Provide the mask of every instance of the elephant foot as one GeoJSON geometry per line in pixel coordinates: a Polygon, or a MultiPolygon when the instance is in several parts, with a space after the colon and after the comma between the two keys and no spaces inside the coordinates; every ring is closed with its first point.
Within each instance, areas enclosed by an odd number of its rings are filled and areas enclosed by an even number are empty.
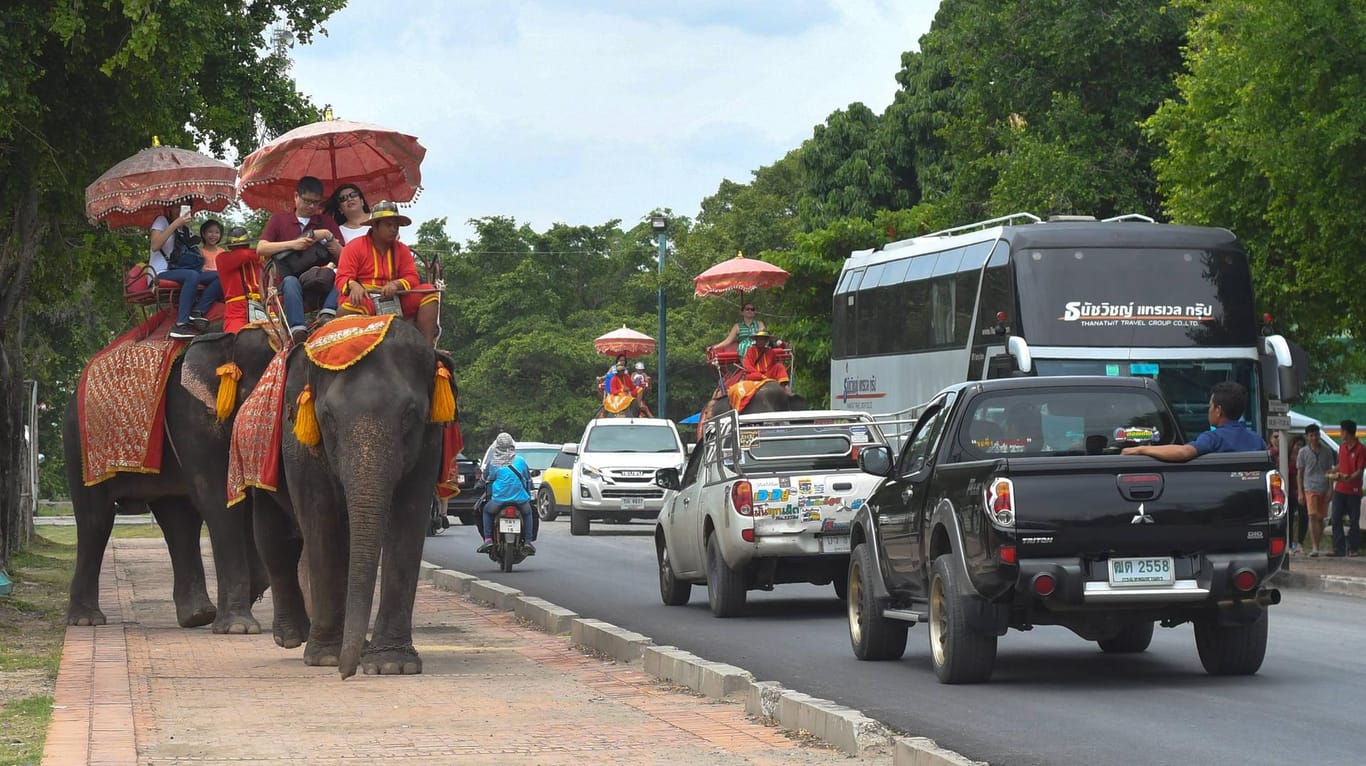
{"type": "Polygon", "coordinates": [[[273,628],[273,634],[275,642],[278,646],[288,649],[296,648],[302,645],[307,639],[310,627],[307,617],[302,618],[302,625],[298,625],[295,620],[277,616],[274,621],[273,628]]]}
{"type": "Polygon", "coordinates": [[[222,619],[216,619],[213,623],[212,630],[214,634],[247,635],[261,634],[261,628],[256,619],[249,614],[226,617],[222,619]]]}
{"type": "Polygon", "coordinates": [[[342,645],[341,641],[329,642],[323,642],[316,640],[308,640],[304,655],[304,661],[306,665],[313,666],[334,667],[338,666],[342,645]]]}
{"type": "Polygon", "coordinates": [[[205,595],[204,600],[184,605],[177,604],[177,623],[184,628],[193,628],[213,623],[217,617],[217,608],[205,595]]]}
{"type": "Polygon", "coordinates": [[[414,647],[409,643],[402,645],[377,646],[372,644],[361,656],[361,668],[366,675],[413,675],[422,673],[422,661],[414,647]]]}
{"type": "Polygon", "coordinates": [[[66,618],[66,624],[74,626],[97,626],[107,624],[107,619],[103,612],[97,607],[87,607],[71,604],[68,608],[66,618]]]}

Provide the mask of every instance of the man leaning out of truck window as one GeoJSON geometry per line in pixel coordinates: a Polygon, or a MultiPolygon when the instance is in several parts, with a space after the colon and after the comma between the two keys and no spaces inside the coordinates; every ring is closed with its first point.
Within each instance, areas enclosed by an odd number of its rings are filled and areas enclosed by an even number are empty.
{"type": "Polygon", "coordinates": [[[1259,435],[1249,430],[1240,420],[1248,405],[1248,393],[1246,388],[1236,382],[1224,381],[1212,387],[1208,413],[1208,418],[1213,430],[1202,433],[1199,437],[1185,445],[1146,445],[1125,448],[1122,452],[1126,455],[1145,455],[1169,462],[1185,462],[1210,452],[1231,452],[1258,451],[1266,449],[1265,443],[1259,435]]]}

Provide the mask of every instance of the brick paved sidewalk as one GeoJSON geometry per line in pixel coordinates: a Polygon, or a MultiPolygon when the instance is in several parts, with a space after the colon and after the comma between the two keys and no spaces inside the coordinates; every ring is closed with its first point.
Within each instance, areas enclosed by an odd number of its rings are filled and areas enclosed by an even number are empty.
{"type": "Polygon", "coordinates": [[[415,642],[424,660],[424,674],[407,677],[358,675],[342,682],[334,668],[305,667],[300,649],[280,650],[268,633],[272,614],[269,594],[254,612],[266,633],[256,636],[215,636],[206,629],[181,629],[174,623],[169,560],[161,539],[111,540],[101,575],[101,603],[111,623],[99,628],[68,627],[43,766],[107,765],[319,764],[583,764],[590,761],[637,764],[890,764],[892,757],[859,759],[797,741],[747,717],[740,702],[716,702],[658,683],[636,667],[591,658],[570,646],[567,640],[519,624],[511,613],[493,610],[421,582],[414,616],[415,642]]]}

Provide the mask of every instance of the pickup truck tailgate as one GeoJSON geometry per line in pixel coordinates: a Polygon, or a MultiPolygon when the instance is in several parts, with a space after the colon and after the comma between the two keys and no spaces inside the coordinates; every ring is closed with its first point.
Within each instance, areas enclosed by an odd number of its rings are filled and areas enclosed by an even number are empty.
{"type": "Polygon", "coordinates": [[[877,478],[861,473],[840,473],[836,474],[751,478],[754,496],[754,532],[757,539],[781,537],[798,544],[808,553],[849,553],[850,524],[857,509],[861,507],[877,478]]]}
{"type": "Polygon", "coordinates": [[[1161,463],[1142,456],[1095,456],[1082,459],[1055,457],[1008,460],[1005,472],[1013,482],[1016,524],[1023,555],[1035,556],[1071,553],[1169,554],[1190,551],[1243,551],[1265,547],[1272,526],[1269,521],[1268,474],[1273,467],[1266,452],[1210,454],[1185,464],[1161,463]]]}

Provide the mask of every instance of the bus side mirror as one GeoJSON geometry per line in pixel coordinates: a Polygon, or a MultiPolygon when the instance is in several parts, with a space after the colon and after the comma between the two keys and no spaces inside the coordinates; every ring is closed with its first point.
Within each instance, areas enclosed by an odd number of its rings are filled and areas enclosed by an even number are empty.
{"type": "Polygon", "coordinates": [[[1278,366],[1277,373],[1279,388],[1279,397],[1282,402],[1293,402],[1299,399],[1299,379],[1295,368],[1278,366]]]}

